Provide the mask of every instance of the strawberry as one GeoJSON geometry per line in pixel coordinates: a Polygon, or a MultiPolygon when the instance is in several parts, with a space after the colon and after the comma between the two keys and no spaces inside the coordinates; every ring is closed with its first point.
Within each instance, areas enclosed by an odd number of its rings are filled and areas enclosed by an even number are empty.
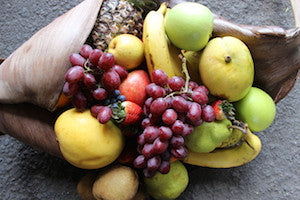
{"type": "Polygon", "coordinates": [[[125,101],[123,102],[118,104],[118,106],[111,108],[112,110],[112,117],[117,123],[121,123],[123,125],[129,125],[134,124],[138,122],[142,119],[143,115],[143,111],[141,107],[137,104],[133,102],[129,101],[125,101]]]}
{"type": "Polygon", "coordinates": [[[146,99],[146,93],[145,88],[149,83],[150,85],[150,80],[148,74],[143,70],[137,70],[130,72],[127,77],[121,84],[119,87],[120,94],[126,96],[126,100],[133,102],[141,106],[142,107],[143,106],[146,99]]]}
{"type": "Polygon", "coordinates": [[[217,100],[212,103],[212,106],[214,110],[215,114],[217,120],[221,120],[225,119],[230,116],[233,116],[234,114],[234,109],[232,104],[226,100],[217,100]]]}

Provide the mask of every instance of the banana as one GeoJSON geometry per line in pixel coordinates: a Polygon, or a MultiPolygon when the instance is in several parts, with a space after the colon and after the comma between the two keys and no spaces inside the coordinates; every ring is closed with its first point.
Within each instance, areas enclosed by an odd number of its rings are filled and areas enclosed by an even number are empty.
{"type": "Polygon", "coordinates": [[[244,137],[244,141],[239,145],[231,148],[225,149],[217,149],[212,152],[208,153],[201,153],[189,152],[187,157],[183,161],[186,163],[205,167],[218,168],[228,168],[240,166],[249,162],[256,158],[261,150],[261,142],[258,136],[254,135],[248,128],[247,133],[244,137]]]}
{"type": "Polygon", "coordinates": [[[181,51],[171,44],[166,35],[164,25],[164,16],[167,12],[167,8],[164,2],[157,11],[150,11],[145,18],[144,22],[143,31],[143,39],[145,51],[145,56],[149,73],[151,75],[153,70],[160,69],[164,71],[169,77],[176,76],[182,76],[182,64],[181,60],[178,56],[181,51]]]}
{"type": "Polygon", "coordinates": [[[238,129],[233,129],[233,130],[230,136],[219,144],[217,147],[218,148],[225,148],[230,147],[235,145],[239,142],[240,142],[244,135],[242,131],[238,129]]]}

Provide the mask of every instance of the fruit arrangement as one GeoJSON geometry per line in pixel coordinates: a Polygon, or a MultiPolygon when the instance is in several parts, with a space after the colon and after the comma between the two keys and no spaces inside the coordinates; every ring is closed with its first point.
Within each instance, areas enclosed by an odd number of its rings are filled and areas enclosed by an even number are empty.
{"type": "MultiPolygon", "coordinates": [[[[243,41],[230,35],[212,36],[215,21],[210,9],[198,3],[181,3],[171,8],[164,2],[159,8],[147,10],[152,3],[146,2],[134,5],[125,1],[104,1],[100,10],[95,10],[93,15],[96,22],[90,32],[92,41],[82,40],[79,47],[70,48],[63,60],[67,67],[57,75],[58,82],[62,83],[59,95],[59,104],[45,103],[36,98],[33,102],[50,110],[60,107],[55,119],[54,130],[60,154],[74,166],[85,169],[96,169],[97,173],[86,176],[78,183],[78,192],[83,199],[146,199],[147,194],[156,199],[175,199],[186,189],[188,182],[188,173],[185,164],[216,168],[227,168],[240,166],[254,160],[261,150],[261,141],[253,132],[259,132],[270,126],[276,115],[274,97],[254,85],[254,75],[256,71],[252,53],[243,41]],[[109,23],[101,18],[110,15],[117,17],[117,13],[109,13],[111,6],[118,8],[120,16],[130,10],[130,20],[136,23],[127,30],[107,32],[107,26],[114,27],[116,20],[109,23]],[[145,6],[144,13],[139,10],[137,6],[145,6]],[[176,29],[176,27],[189,28],[185,31],[176,29]],[[125,184],[117,188],[115,184],[120,182],[125,184]],[[103,190],[103,185],[108,186],[109,190],[103,190]]],[[[92,0],[80,4],[93,7],[92,0]]],[[[48,95],[54,92],[50,90],[43,93],[48,95]]],[[[14,102],[25,101],[22,97],[14,102]]]]}

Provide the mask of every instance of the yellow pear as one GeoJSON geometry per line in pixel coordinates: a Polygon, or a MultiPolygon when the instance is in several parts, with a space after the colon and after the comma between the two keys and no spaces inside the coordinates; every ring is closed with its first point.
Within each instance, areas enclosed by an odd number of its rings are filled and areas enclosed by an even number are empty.
{"type": "Polygon", "coordinates": [[[211,94],[218,97],[226,99],[230,101],[237,101],[243,98],[247,94],[251,87],[253,83],[254,77],[254,65],[251,54],[247,46],[240,40],[236,38],[229,36],[224,37],[219,37],[215,38],[208,42],[200,57],[199,64],[199,69],[202,82],[207,86],[211,94]]]}

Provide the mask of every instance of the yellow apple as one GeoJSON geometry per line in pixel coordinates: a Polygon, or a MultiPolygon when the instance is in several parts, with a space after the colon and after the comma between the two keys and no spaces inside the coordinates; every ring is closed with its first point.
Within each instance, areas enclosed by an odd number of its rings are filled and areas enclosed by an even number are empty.
{"type": "Polygon", "coordinates": [[[142,41],[137,37],[133,35],[129,34],[122,34],[117,36],[109,43],[108,52],[113,54],[115,56],[116,64],[120,65],[124,67],[128,70],[129,70],[133,69],[137,67],[143,62],[144,58],[144,45],[142,41]]]}

